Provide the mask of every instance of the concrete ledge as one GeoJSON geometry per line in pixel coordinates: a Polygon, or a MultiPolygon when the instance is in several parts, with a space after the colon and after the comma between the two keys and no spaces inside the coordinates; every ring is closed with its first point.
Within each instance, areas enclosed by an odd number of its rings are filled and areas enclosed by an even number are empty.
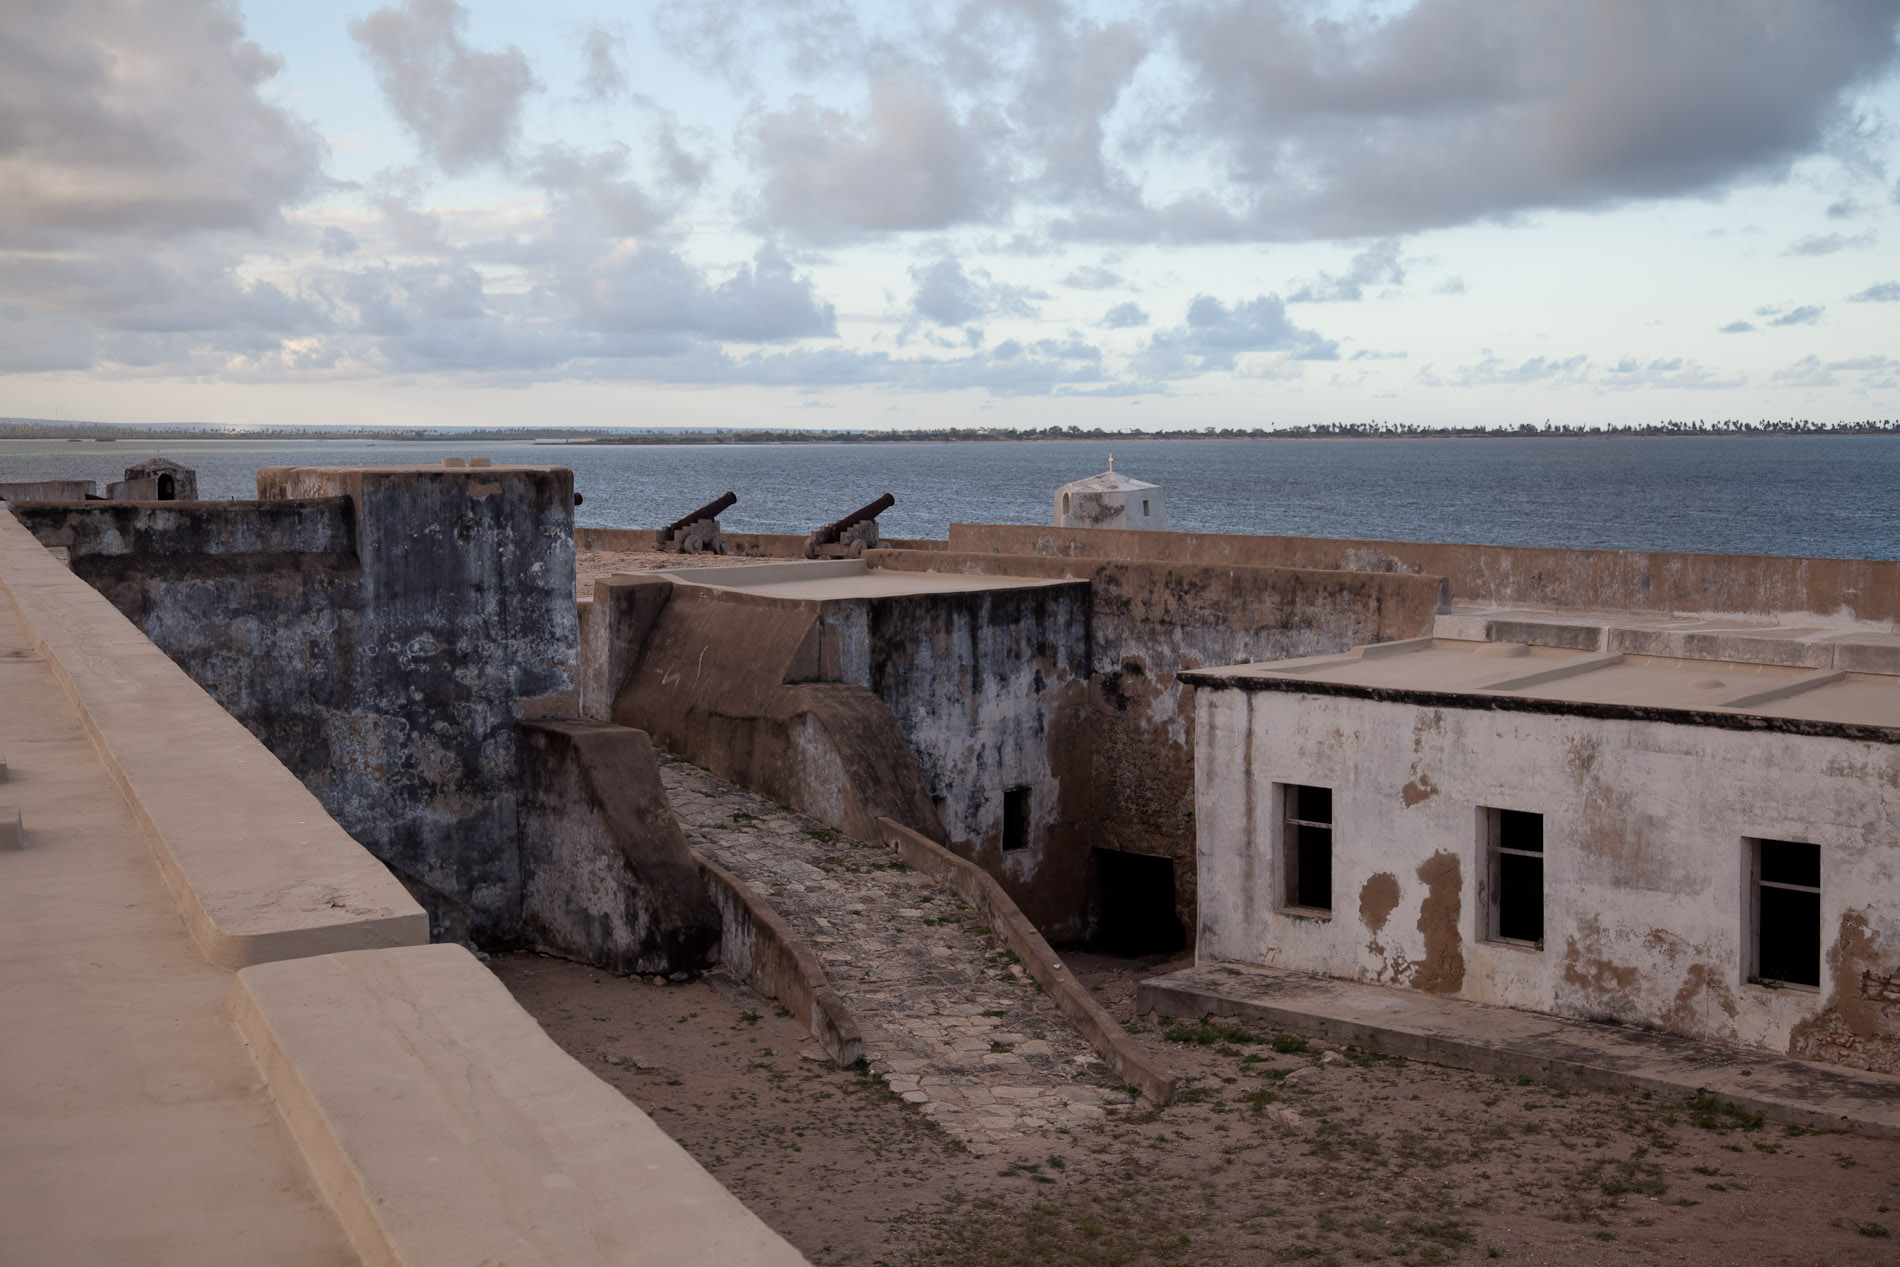
{"type": "Polygon", "coordinates": [[[1900,1078],[1651,1032],[1525,1012],[1346,981],[1230,964],[1206,964],[1141,983],[1136,994],[1138,1011],[1182,1017],[1227,1016],[1407,1058],[1489,1074],[1528,1077],[1587,1089],[1648,1092],[1687,1099],[1704,1092],[1772,1121],[1900,1139],[1900,1078]]]}
{"type": "Polygon", "coordinates": [[[1182,1078],[1153,1059],[1100,1005],[1086,987],[1076,981],[1036,929],[990,873],[893,820],[879,819],[885,841],[895,848],[904,862],[946,885],[983,914],[1004,944],[1019,957],[1024,967],[1116,1073],[1156,1104],[1170,1104],[1181,1091],[1182,1078]]]}
{"type": "Polygon", "coordinates": [[[334,822],[313,795],[249,733],[103,597],[61,565],[10,514],[0,513],[0,588],[16,606],[34,646],[50,667],[143,830],[198,949],[210,962],[226,968],[333,951],[426,943],[427,917],[392,875],[334,822]]]}
{"type": "Polygon", "coordinates": [[[861,1029],[845,1003],[831,986],[814,951],[790,924],[763,902],[745,883],[721,866],[693,852],[706,888],[721,916],[722,932],[720,960],[727,971],[765,996],[783,1003],[811,1033],[838,1067],[857,1065],[864,1055],[861,1029]]]}
{"type": "Polygon", "coordinates": [[[635,1106],[560,1050],[486,969],[459,945],[437,945],[323,956],[251,967],[238,973],[231,1003],[234,1018],[351,1244],[365,1264],[563,1264],[650,1264],[656,1267],[804,1264],[805,1258],[761,1222],[635,1106]]]}

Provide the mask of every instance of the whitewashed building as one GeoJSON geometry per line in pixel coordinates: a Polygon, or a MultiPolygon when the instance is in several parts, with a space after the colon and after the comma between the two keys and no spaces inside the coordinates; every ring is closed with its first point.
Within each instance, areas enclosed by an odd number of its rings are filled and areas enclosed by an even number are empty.
{"type": "Polygon", "coordinates": [[[1196,691],[1196,800],[1199,882],[1198,960],[1293,969],[1579,1018],[1611,1020],[1887,1072],[1900,1072],[1900,681],[1891,633],[1866,647],[1780,644],[1781,665],[1439,637],[1363,647],[1348,654],[1184,672],[1196,691]],[[1854,654],[1888,671],[1850,671],[1854,654]]]}
{"type": "Polygon", "coordinates": [[[1111,454],[1108,471],[1065,485],[1055,491],[1053,526],[1066,527],[1165,530],[1167,526],[1162,490],[1156,485],[1131,478],[1115,470],[1111,454]]]}

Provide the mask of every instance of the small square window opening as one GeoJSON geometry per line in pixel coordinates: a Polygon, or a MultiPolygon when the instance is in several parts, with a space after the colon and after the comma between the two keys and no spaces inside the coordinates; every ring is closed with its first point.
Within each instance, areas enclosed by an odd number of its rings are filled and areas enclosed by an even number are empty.
{"type": "Polygon", "coordinates": [[[1820,982],[1821,944],[1821,863],[1819,846],[1797,842],[1758,840],[1753,842],[1753,978],[1762,981],[1819,988],[1820,982]]]}
{"type": "Polygon", "coordinates": [[[1285,904],[1290,907],[1324,911],[1332,910],[1332,882],[1333,810],[1331,789],[1299,785],[1282,785],[1283,820],[1282,848],[1285,904]]]}
{"type": "Polygon", "coordinates": [[[1485,809],[1489,906],[1488,939],[1540,946],[1544,936],[1544,822],[1541,814],[1505,809],[1485,809]]]}

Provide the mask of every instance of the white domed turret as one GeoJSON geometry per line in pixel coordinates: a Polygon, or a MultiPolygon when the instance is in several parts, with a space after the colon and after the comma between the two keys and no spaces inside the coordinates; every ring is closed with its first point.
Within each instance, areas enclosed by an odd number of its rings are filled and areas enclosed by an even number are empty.
{"type": "Polygon", "coordinates": [[[1108,470],[1101,474],[1065,485],[1056,491],[1054,506],[1054,527],[1067,527],[1166,530],[1167,524],[1161,489],[1156,485],[1130,478],[1114,470],[1114,457],[1110,455],[1108,470]]]}

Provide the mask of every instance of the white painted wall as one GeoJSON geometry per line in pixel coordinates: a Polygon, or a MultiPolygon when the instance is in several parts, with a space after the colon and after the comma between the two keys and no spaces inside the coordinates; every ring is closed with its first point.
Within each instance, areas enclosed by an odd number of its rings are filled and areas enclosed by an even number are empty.
{"type": "Polygon", "coordinates": [[[1722,1041],[1786,1051],[1792,1027],[1860,988],[1858,962],[1843,973],[1825,952],[1819,992],[1746,984],[1747,838],[1793,839],[1821,846],[1823,951],[1832,948],[1847,916],[1862,918],[1889,974],[1900,955],[1900,745],[1646,722],[1473,709],[1441,709],[1331,695],[1199,688],[1196,758],[1201,961],[1245,962],[1415,987],[1427,976],[1420,868],[1441,851],[1459,860],[1457,928],[1465,972],[1451,992],[1462,998],[1578,1017],[1611,1018],[1722,1041]],[[1481,806],[1541,812],[1545,827],[1545,950],[1486,942],[1481,806]],[[1334,790],[1333,915],[1321,920],[1282,912],[1276,882],[1274,784],[1326,785],[1334,790]],[[1381,872],[1396,879],[1400,901],[1379,930],[1361,917],[1361,892],[1381,872]]]}

